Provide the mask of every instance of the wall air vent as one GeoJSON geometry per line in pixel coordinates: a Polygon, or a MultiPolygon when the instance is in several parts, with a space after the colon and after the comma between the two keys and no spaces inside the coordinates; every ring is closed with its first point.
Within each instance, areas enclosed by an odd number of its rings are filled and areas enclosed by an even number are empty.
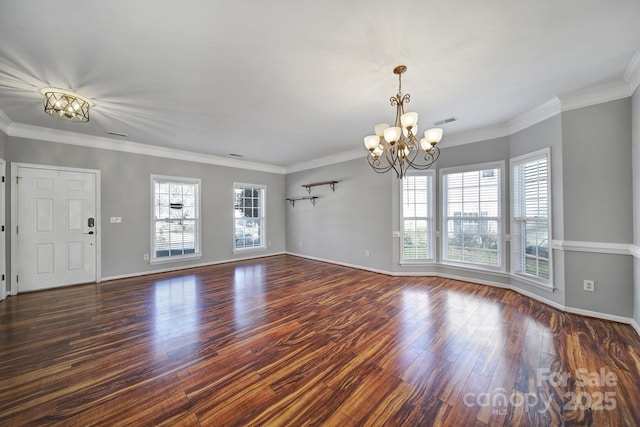
{"type": "Polygon", "coordinates": [[[454,117],[452,117],[444,119],[434,122],[434,125],[439,126],[457,121],[458,120],[454,117]]]}

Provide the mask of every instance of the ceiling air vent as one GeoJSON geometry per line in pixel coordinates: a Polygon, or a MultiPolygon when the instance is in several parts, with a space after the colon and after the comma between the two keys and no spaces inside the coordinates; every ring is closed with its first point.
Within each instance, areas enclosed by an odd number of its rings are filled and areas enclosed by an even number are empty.
{"type": "Polygon", "coordinates": [[[457,121],[458,120],[454,117],[449,117],[451,118],[448,118],[434,122],[434,125],[439,126],[457,121]]]}
{"type": "Polygon", "coordinates": [[[128,137],[128,135],[127,134],[110,131],[105,132],[110,135],[122,137],[128,137]]]}

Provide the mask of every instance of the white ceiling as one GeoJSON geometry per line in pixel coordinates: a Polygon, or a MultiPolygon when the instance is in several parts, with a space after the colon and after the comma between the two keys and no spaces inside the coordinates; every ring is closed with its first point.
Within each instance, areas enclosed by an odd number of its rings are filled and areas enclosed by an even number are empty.
{"type": "Polygon", "coordinates": [[[283,167],[354,149],[363,149],[362,137],[371,133],[376,123],[393,121],[395,113],[388,100],[397,90],[397,79],[391,70],[401,63],[409,68],[403,79],[403,92],[412,94],[409,109],[420,113],[420,128],[425,129],[435,121],[453,116],[459,121],[445,126],[445,136],[477,128],[501,124],[561,94],[606,81],[622,78],[640,44],[640,0],[395,0],[257,0],[217,1],[116,0],[102,1],[70,0],[0,0],[0,108],[10,122],[110,138],[108,131],[130,135],[122,140],[226,157],[231,153],[241,154],[245,160],[283,167]],[[89,124],[66,122],[44,114],[40,88],[55,87],[71,90],[95,101],[89,124]]]}

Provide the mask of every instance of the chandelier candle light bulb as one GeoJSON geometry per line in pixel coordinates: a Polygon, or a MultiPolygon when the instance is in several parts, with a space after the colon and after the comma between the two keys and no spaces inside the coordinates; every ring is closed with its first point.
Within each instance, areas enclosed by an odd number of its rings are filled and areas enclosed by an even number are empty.
{"type": "Polygon", "coordinates": [[[401,76],[408,67],[401,65],[394,68],[394,74],[398,75],[399,83],[398,93],[390,99],[391,105],[396,107],[396,117],[394,127],[384,123],[376,125],[374,129],[375,134],[364,137],[364,143],[371,155],[367,156],[370,166],[378,173],[385,173],[393,169],[398,178],[403,178],[409,168],[424,170],[432,166],[439,157],[440,151],[437,145],[443,137],[443,130],[439,128],[432,128],[424,132],[424,138],[419,141],[416,137],[418,130],[418,114],[414,112],[404,112],[404,104],[410,102],[410,95],[401,93],[401,76]]]}

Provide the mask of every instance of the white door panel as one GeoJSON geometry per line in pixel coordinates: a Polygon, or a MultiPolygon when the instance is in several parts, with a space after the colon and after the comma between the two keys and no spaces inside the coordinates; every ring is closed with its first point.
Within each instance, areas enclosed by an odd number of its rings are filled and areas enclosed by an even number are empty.
{"type": "Polygon", "coordinates": [[[96,177],[95,173],[20,167],[17,170],[18,182],[17,190],[18,206],[17,224],[19,292],[29,291],[79,283],[96,281],[96,177]],[[94,219],[93,226],[88,225],[90,217],[94,219]]]}

